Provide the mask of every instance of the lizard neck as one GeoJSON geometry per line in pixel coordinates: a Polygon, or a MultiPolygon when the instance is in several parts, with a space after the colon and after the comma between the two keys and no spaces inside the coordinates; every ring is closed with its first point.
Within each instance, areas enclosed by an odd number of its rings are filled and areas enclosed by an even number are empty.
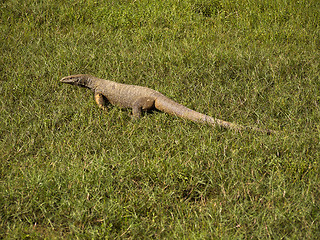
{"type": "Polygon", "coordinates": [[[95,77],[90,75],[87,75],[86,80],[84,86],[90,89],[95,90],[96,90],[96,89],[98,86],[99,81],[101,81],[101,79],[95,77]]]}

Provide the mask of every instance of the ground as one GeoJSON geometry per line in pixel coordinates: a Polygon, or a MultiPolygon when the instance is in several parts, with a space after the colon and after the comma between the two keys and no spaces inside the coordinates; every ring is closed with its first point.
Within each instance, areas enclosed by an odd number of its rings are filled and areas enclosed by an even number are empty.
{"type": "Polygon", "coordinates": [[[265,1],[196,0],[176,1],[33,1],[7,0],[0,3],[0,110],[0,238],[95,239],[140,239],[161,238],[180,239],[243,238],[266,239],[320,239],[320,181],[319,177],[320,61],[320,2],[316,0],[300,1],[269,0],[265,1]],[[139,121],[132,121],[127,110],[109,106],[105,112],[95,104],[92,93],[85,89],[65,85],[58,82],[63,76],[84,73],[119,82],[150,87],[188,107],[214,117],[241,124],[277,130],[281,134],[267,135],[249,132],[241,133],[197,124],[159,112],[144,115],[139,121]]]}

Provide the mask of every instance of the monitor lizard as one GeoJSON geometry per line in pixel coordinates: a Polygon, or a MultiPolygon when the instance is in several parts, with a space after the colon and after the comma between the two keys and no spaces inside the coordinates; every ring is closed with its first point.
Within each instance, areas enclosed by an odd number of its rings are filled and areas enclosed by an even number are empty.
{"type": "Polygon", "coordinates": [[[269,134],[274,132],[273,130],[256,128],[254,127],[244,126],[218,119],[209,116],[195,111],[184,106],[172,100],[159,92],[149,88],[140,86],[123,84],[112,81],[102,79],[86,74],[79,74],[65,77],[60,80],[61,82],[91,89],[94,93],[94,98],[99,107],[105,110],[107,101],[114,105],[124,108],[132,108],[133,119],[137,119],[141,117],[142,111],[145,111],[154,109],[186,119],[190,120],[194,122],[207,124],[213,126],[217,126],[238,131],[247,130],[252,130],[269,134]]]}

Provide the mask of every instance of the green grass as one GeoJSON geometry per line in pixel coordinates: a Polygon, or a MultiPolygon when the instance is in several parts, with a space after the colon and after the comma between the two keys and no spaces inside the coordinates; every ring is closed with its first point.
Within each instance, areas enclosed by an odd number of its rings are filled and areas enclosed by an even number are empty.
{"type": "Polygon", "coordinates": [[[158,239],[320,239],[320,142],[320,2],[316,0],[302,1],[271,0],[265,1],[198,0],[174,1],[92,1],[55,1],[8,0],[0,2],[0,238],[9,239],[158,239]],[[140,121],[131,121],[129,110],[112,107],[106,112],[101,111],[93,101],[92,93],[86,89],[60,84],[59,80],[65,75],[85,73],[119,82],[150,87],[195,110],[222,119],[241,124],[277,130],[279,134],[269,136],[252,132],[239,133],[200,125],[162,113],[146,114],[140,121]]]}

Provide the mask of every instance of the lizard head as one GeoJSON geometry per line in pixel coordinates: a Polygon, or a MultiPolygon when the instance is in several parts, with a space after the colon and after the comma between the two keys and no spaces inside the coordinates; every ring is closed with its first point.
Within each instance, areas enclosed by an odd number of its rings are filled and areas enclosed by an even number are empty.
{"type": "Polygon", "coordinates": [[[90,75],[82,74],[78,74],[80,75],[73,75],[65,77],[60,80],[61,82],[70,84],[80,86],[86,87],[88,84],[88,80],[90,79],[90,75]]]}

